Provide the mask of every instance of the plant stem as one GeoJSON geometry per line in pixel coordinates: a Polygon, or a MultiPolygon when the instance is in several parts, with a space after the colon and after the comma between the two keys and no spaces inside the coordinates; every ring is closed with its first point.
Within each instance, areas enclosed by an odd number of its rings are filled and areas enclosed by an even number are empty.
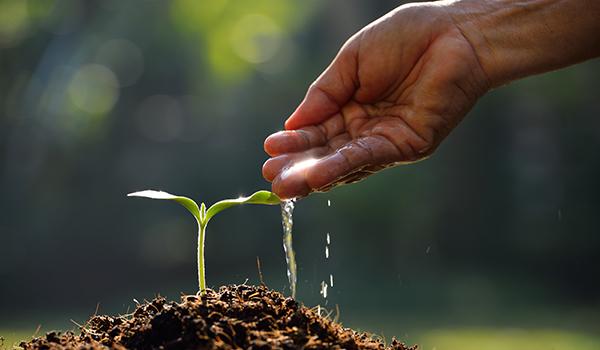
{"type": "Polygon", "coordinates": [[[199,288],[201,295],[204,295],[206,289],[205,282],[205,277],[204,254],[204,241],[205,235],[206,225],[202,224],[199,221],[198,225],[199,229],[198,240],[198,250],[197,254],[198,266],[198,276],[199,288]]]}

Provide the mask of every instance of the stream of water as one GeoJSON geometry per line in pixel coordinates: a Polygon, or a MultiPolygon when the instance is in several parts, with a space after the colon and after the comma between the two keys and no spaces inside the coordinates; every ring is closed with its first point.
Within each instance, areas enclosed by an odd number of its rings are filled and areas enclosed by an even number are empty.
{"type": "Polygon", "coordinates": [[[297,269],[295,255],[292,244],[292,233],[293,221],[292,216],[294,208],[294,199],[290,200],[286,200],[282,201],[281,206],[283,233],[283,244],[287,266],[287,274],[292,296],[295,300],[296,293],[297,275],[297,269]]]}

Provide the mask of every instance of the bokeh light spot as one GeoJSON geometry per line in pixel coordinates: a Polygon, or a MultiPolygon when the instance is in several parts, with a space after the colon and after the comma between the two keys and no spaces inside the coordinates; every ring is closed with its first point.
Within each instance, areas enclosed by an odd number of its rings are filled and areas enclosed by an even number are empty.
{"type": "MultiPolygon", "coordinates": [[[[187,31],[194,32],[206,30],[215,25],[215,22],[218,21],[223,14],[231,0],[214,0],[208,1],[186,0],[171,1],[171,15],[175,22],[184,27],[187,31]]],[[[239,8],[239,4],[234,5],[239,8]]]]}
{"type": "Polygon", "coordinates": [[[72,103],[78,108],[90,114],[103,114],[110,111],[116,103],[119,96],[118,81],[114,73],[106,67],[98,64],[89,64],[80,67],[74,75],[67,88],[68,95],[72,103]]]}
{"type": "Polygon", "coordinates": [[[16,0],[0,1],[0,48],[12,47],[18,44],[23,39],[29,28],[29,15],[26,1],[16,0]]]}
{"type": "Polygon", "coordinates": [[[251,63],[261,63],[269,60],[276,54],[281,45],[282,37],[282,32],[279,26],[270,18],[266,16],[257,14],[245,15],[232,29],[231,38],[231,44],[234,51],[241,58],[251,63]]]}

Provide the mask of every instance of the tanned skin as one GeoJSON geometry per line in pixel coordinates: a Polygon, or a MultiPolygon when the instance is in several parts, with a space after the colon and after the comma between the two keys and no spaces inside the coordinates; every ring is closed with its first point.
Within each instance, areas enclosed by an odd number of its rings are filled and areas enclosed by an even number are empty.
{"type": "Polygon", "coordinates": [[[565,67],[600,55],[600,0],[465,0],[409,4],[401,6],[362,29],[345,43],[333,61],[309,88],[305,98],[284,124],[286,130],[270,135],[265,141],[265,150],[270,157],[263,166],[263,175],[272,185],[273,191],[283,198],[303,197],[314,191],[324,191],[341,184],[354,182],[387,167],[422,160],[431,154],[471,109],[480,97],[493,88],[527,76],[565,67]]]}

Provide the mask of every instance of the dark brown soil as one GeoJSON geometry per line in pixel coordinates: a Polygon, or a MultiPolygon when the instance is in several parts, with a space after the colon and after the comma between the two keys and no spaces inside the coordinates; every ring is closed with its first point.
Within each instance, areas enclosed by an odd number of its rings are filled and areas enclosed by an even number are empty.
{"type": "Polygon", "coordinates": [[[221,287],[219,291],[208,290],[204,296],[183,296],[180,303],[170,302],[161,297],[139,305],[132,314],[117,316],[94,316],[83,325],[80,334],[52,332],[19,345],[25,349],[201,349],[337,349],[417,350],[416,346],[408,347],[394,339],[387,347],[381,340],[368,334],[356,332],[318,314],[315,310],[307,308],[277,292],[264,287],[238,285],[221,287]]]}

